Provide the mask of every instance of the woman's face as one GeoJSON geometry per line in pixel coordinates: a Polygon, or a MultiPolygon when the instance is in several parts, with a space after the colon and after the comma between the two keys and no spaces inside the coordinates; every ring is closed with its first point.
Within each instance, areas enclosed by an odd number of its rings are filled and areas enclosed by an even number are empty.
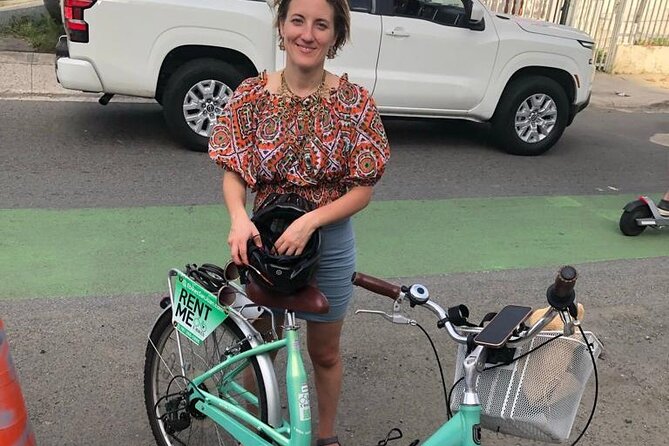
{"type": "Polygon", "coordinates": [[[280,24],[280,32],[284,39],[284,45],[288,61],[305,70],[317,68],[323,65],[329,49],[335,44],[334,15],[333,8],[324,0],[291,0],[285,21],[280,24]]]}

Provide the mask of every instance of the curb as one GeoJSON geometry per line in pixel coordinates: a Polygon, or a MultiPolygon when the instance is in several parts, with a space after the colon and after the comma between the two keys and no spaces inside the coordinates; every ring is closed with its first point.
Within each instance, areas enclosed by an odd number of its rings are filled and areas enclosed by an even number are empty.
{"type": "Polygon", "coordinates": [[[24,16],[37,17],[44,15],[49,15],[42,1],[34,1],[27,4],[7,7],[0,7],[0,26],[6,25],[13,20],[24,16]]]}
{"type": "MultiPolygon", "coordinates": [[[[631,113],[669,113],[669,99],[656,102],[653,102],[642,105],[636,104],[625,104],[613,98],[608,99],[603,95],[599,97],[593,96],[589,107],[612,110],[631,113]]],[[[615,94],[611,94],[612,98],[615,94]]]]}
{"type": "Polygon", "coordinates": [[[16,51],[0,51],[0,64],[38,65],[47,65],[54,66],[55,60],[55,54],[49,53],[28,52],[16,51]]]}
{"type": "MultiPolygon", "coordinates": [[[[16,93],[0,92],[0,101],[19,101],[58,102],[62,101],[67,102],[98,102],[103,93],[94,93],[78,92],[74,90],[68,93],[16,93]]],[[[147,104],[157,104],[157,100],[148,98],[118,95],[116,95],[109,103],[124,103],[147,104]]]]}

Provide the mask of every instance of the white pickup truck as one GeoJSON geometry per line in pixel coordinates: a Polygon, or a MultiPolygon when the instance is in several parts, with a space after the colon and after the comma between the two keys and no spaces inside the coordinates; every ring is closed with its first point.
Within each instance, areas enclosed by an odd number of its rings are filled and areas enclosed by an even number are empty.
{"type": "MultiPolygon", "coordinates": [[[[537,156],[550,148],[589,100],[594,72],[592,38],[573,28],[490,12],[479,0],[350,0],[352,25],[351,40],[336,58],[327,62],[327,68],[336,73],[348,72],[350,80],[366,87],[374,95],[382,115],[391,116],[467,119],[492,122],[495,141],[509,153],[537,156]]],[[[166,122],[177,138],[191,150],[206,150],[206,140],[216,117],[240,81],[261,71],[282,68],[285,56],[278,48],[273,24],[274,11],[269,0],[62,0],[64,24],[67,34],[58,41],[56,68],[58,81],[67,89],[104,93],[99,102],[106,104],[114,94],[154,98],[163,106],[166,122]]]]}

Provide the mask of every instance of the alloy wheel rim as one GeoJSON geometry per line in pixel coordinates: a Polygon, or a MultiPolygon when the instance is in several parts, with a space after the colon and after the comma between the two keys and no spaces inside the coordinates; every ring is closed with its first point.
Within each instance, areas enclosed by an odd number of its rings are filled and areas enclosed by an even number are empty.
{"type": "Polygon", "coordinates": [[[555,127],[557,120],[557,107],[555,101],[549,96],[545,94],[533,94],[521,102],[516,112],[514,122],[514,126],[517,136],[523,141],[530,144],[540,142],[550,135],[555,127]]]}
{"type": "Polygon", "coordinates": [[[221,113],[225,105],[232,95],[233,91],[229,86],[218,80],[209,79],[200,81],[189,89],[185,96],[183,103],[183,114],[185,121],[191,129],[194,132],[200,136],[209,137],[217,118],[221,113]]]}

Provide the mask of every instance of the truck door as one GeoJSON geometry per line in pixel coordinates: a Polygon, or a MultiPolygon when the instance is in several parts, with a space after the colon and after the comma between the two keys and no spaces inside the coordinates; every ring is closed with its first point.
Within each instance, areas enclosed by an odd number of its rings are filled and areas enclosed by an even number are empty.
{"type": "Polygon", "coordinates": [[[373,13],[372,6],[372,0],[348,0],[351,8],[351,39],[340,50],[336,57],[326,61],[326,69],[335,74],[340,75],[348,72],[349,80],[363,86],[374,94],[376,79],[376,65],[378,60],[381,37],[382,17],[373,13]]]}
{"type": "Polygon", "coordinates": [[[448,110],[468,110],[480,103],[486,91],[494,64],[498,45],[498,36],[491,23],[486,23],[484,30],[473,30],[467,27],[465,9],[461,0],[378,0],[382,5],[383,33],[377,72],[376,98],[386,113],[411,114],[420,114],[422,109],[427,114],[447,114],[448,110]]]}

